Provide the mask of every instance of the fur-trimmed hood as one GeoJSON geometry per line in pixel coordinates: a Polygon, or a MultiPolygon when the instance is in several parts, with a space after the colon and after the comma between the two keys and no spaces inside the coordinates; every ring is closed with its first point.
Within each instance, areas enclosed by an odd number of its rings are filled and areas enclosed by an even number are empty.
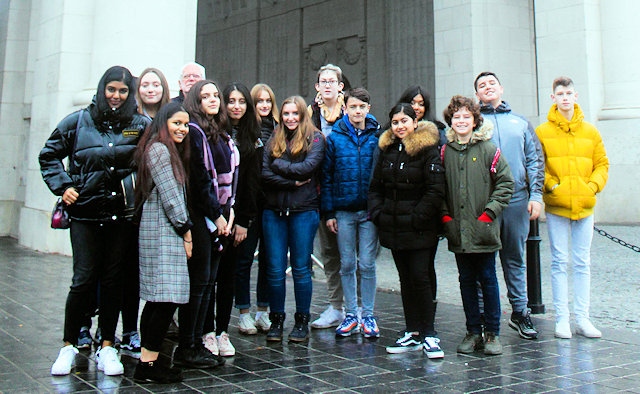
{"type": "MultiPolygon", "coordinates": [[[[484,119],[482,126],[478,130],[474,130],[470,139],[469,144],[473,144],[479,141],[487,141],[491,139],[493,132],[494,127],[492,123],[488,120],[484,119]]],[[[456,141],[456,135],[453,129],[449,128],[446,132],[446,135],[448,142],[452,142],[456,141]]]]}
{"type": "MultiPolygon", "coordinates": [[[[439,139],[439,132],[436,125],[429,121],[419,121],[418,126],[414,131],[401,140],[408,155],[413,156],[425,148],[432,146],[437,146],[439,139]]],[[[384,150],[397,141],[397,137],[393,133],[391,129],[387,129],[379,138],[379,144],[380,149],[384,150]]]]}

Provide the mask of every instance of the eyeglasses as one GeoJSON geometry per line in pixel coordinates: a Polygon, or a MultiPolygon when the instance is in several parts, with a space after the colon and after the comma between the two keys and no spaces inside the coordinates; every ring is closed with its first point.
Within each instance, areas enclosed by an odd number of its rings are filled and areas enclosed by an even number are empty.
{"type": "Polygon", "coordinates": [[[319,80],[319,85],[322,86],[329,87],[337,85],[340,82],[336,80],[321,80],[320,82],[319,80]]]}
{"type": "Polygon", "coordinates": [[[185,74],[181,77],[184,79],[191,79],[189,78],[196,79],[202,79],[202,75],[198,74],[185,74]]]}

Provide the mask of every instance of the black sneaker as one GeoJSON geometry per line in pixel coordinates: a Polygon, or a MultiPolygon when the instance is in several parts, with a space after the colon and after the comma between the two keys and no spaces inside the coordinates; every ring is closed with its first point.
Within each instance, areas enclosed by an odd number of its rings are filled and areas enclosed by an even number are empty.
{"type": "Polygon", "coordinates": [[[518,332],[520,337],[526,339],[532,340],[537,339],[538,333],[532,322],[529,309],[525,309],[524,313],[516,312],[512,312],[509,322],[509,326],[518,332]]]}
{"type": "Polygon", "coordinates": [[[393,345],[386,347],[386,352],[392,354],[396,354],[403,353],[411,351],[418,351],[422,349],[423,345],[423,341],[418,334],[414,334],[410,332],[406,332],[401,336],[399,337],[393,345]]]}
{"type": "Polygon", "coordinates": [[[121,353],[135,358],[140,358],[141,348],[141,343],[139,333],[136,331],[132,331],[134,332],[124,333],[121,341],[120,346],[121,353]]]}
{"type": "Polygon", "coordinates": [[[139,361],[137,365],[133,376],[133,380],[138,383],[159,383],[163,384],[170,383],[177,383],[183,381],[182,372],[176,368],[169,368],[161,365],[156,362],[145,362],[139,361]]]}

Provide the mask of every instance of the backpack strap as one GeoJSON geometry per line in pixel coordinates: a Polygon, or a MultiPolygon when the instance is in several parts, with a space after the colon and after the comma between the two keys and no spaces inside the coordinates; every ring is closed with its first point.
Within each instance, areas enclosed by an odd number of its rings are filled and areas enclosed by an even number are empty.
{"type": "Polygon", "coordinates": [[[496,151],[492,160],[490,168],[490,172],[491,174],[495,174],[498,172],[497,171],[496,167],[500,157],[501,153],[500,149],[496,147],[496,151]]]}
{"type": "Polygon", "coordinates": [[[445,144],[441,146],[440,151],[440,156],[442,165],[444,166],[444,157],[445,151],[447,144],[445,144]]]}

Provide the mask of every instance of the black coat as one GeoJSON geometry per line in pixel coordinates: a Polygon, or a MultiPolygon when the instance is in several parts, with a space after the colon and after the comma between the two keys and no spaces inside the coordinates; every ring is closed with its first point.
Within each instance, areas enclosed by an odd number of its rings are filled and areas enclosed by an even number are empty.
{"type": "Polygon", "coordinates": [[[133,155],[139,138],[143,133],[149,121],[146,117],[136,113],[131,120],[124,121],[116,117],[105,116],[97,127],[90,113],[94,109],[95,103],[88,110],[74,112],[63,119],[54,130],[39,155],[41,173],[46,184],[55,195],[61,196],[67,188],[73,187],[80,193],[77,202],[66,207],[72,219],[82,221],[113,221],[124,217],[125,202],[121,181],[134,170],[133,155]],[[62,160],[67,157],[71,159],[67,170],[64,166],[62,160]]]}
{"type": "Polygon", "coordinates": [[[371,220],[378,226],[380,245],[393,250],[416,250],[432,247],[437,243],[440,226],[441,207],[445,196],[445,181],[444,172],[437,147],[439,136],[438,128],[432,122],[420,122],[416,130],[401,140],[397,139],[390,130],[385,131],[379,139],[380,156],[376,165],[369,190],[368,204],[371,220]]]}
{"type": "Polygon", "coordinates": [[[276,211],[287,216],[289,212],[303,212],[313,210],[319,210],[320,206],[319,192],[320,188],[319,172],[324,155],[326,142],[321,132],[315,130],[309,150],[306,154],[299,154],[296,158],[291,157],[291,153],[288,147],[280,158],[272,158],[269,140],[264,153],[262,175],[264,190],[266,197],[264,208],[276,211]],[[304,181],[310,178],[309,182],[301,186],[295,186],[296,181],[304,181]]]}

